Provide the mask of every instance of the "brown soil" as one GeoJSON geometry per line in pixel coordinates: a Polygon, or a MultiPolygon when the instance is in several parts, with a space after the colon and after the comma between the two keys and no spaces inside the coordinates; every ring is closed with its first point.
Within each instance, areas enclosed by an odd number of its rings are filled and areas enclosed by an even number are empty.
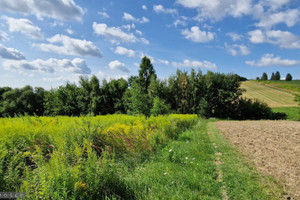
{"type": "Polygon", "coordinates": [[[278,181],[282,183],[286,192],[294,199],[300,200],[300,122],[284,121],[224,121],[222,122],[216,122],[216,126],[233,145],[237,146],[240,151],[245,154],[248,158],[254,162],[259,171],[267,175],[271,175],[278,181]]]}

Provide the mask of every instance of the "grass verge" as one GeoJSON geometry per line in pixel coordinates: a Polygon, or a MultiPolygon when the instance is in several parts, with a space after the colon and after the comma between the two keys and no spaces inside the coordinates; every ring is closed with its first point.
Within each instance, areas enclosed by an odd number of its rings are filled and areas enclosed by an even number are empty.
{"type": "Polygon", "coordinates": [[[201,199],[205,200],[214,199],[222,199],[221,188],[221,184],[216,180],[218,175],[216,171],[214,150],[206,133],[206,128],[201,122],[192,129],[181,134],[178,140],[170,142],[165,148],[149,161],[140,166],[135,169],[133,174],[128,177],[132,182],[137,199],[201,199]]]}

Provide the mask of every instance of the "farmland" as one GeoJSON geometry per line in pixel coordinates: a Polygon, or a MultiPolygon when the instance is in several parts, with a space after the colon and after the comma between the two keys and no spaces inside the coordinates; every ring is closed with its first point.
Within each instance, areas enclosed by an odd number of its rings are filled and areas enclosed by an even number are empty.
{"type": "Polygon", "coordinates": [[[250,161],[255,163],[256,167],[261,173],[275,177],[277,181],[284,185],[284,187],[289,195],[294,199],[300,199],[300,179],[299,175],[300,169],[300,158],[299,160],[300,151],[299,147],[300,141],[300,125],[298,122],[276,121],[241,121],[239,122],[229,121],[227,122],[217,122],[216,125],[225,136],[225,138],[229,140],[232,145],[237,146],[240,151],[243,152],[250,161]]]}
{"type": "Polygon", "coordinates": [[[246,89],[246,92],[242,95],[245,97],[254,99],[258,99],[266,103],[271,107],[297,107],[297,103],[294,100],[294,96],[293,92],[287,90],[282,88],[278,88],[274,86],[267,84],[263,84],[263,82],[251,81],[247,81],[242,83],[241,88],[246,89]]]}

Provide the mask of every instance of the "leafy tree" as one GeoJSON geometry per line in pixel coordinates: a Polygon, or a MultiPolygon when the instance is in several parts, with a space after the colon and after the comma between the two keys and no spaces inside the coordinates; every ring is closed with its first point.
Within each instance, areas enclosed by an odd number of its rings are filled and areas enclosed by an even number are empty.
{"type": "Polygon", "coordinates": [[[154,76],[155,80],[157,76],[156,77],[155,71],[152,64],[151,65],[151,61],[147,56],[143,57],[141,62],[139,72],[138,83],[140,84],[142,91],[147,93],[148,92],[148,88],[150,84],[151,77],[154,76]]]}
{"type": "Polygon", "coordinates": [[[262,81],[264,81],[268,80],[268,75],[264,72],[261,78],[262,81]]]}
{"type": "Polygon", "coordinates": [[[150,113],[151,111],[151,115],[155,116],[167,114],[169,113],[169,106],[164,103],[164,101],[162,101],[159,97],[155,97],[153,103],[153,108],[152,106],[150,113]]]}
{"type": "Polygon", "coordinates": [[[289,72],[286,76],[285,80],[288,81],[292,81],[292,76],[289,72]]]}
{"type": "Polygon", "coordinates": [[[93,115],[98,115],[100,112],[100,86],[98,78],[94,75],[93,75],[90,82],[91,88],[90,98],[91,100],[89,108],[90,113],[95,114],[93,115]]]}
{"type": "Polygon", "coordinates": [[[273,71],[270,79],[271,80],[276,80],[274,72],[273,71]]]}
{"type": "Polygon", "coordinates": [[[150,114],[150,104],[151,106],[149,99],[148,94],[144,92],[142,88],[138,83],[134,82],[131,86],[130,91],[130,95],[128,95],[129,97],[128,102],[129,114],[133,114],[135,115],[142,114],[146,116],[149,116],[150,114]]]}
{"type": "Polygon", "coordinates": [[[280,80],[281,76],[280,77],[280,73],[281,72],[277,71],[276,70],[275,77],[274,76],[275,80],[280,80]]]}

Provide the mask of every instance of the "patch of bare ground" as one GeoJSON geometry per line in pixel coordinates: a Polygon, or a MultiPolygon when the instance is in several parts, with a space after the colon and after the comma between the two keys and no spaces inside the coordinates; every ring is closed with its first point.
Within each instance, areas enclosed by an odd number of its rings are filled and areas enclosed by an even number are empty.
{"type": "Polygon", "coordinates": [[[284,121],[223,121],[219,122],[216,122],[216,126],[232,144],[236,146],[242,153],[246,155],[248,159],[252,160],[255,164],[258,170],[264,174],[273,176],[278,181],[283,184],[285,190],[292,199],[300,200],[300,122],[284,121]]]}

